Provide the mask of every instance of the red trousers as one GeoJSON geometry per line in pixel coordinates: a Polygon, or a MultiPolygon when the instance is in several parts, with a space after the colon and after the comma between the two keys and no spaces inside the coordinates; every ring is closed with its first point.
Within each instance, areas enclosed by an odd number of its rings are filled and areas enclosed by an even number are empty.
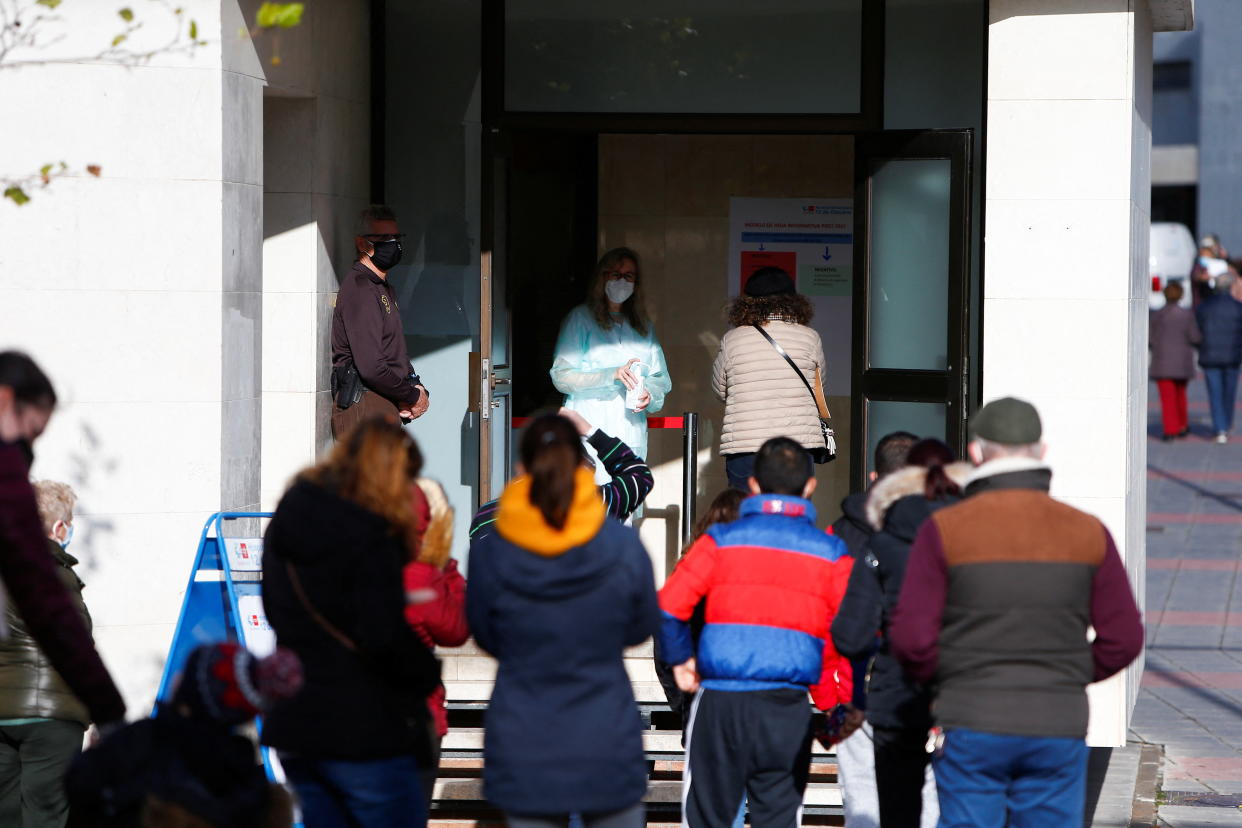
{"type": "Polygon", "coordinates": [[[1160,397],[1163,427],[1163,434],[1167,436],[1178,435],[1188,428],[1187,380],[1177,379],[1157,379],[1156,381],[1160,397]]]}

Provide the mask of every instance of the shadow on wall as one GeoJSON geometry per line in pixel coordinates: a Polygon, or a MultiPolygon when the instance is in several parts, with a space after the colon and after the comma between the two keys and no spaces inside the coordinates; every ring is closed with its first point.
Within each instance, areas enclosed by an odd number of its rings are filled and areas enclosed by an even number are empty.
{"type": "MultiPolygon", "coordinates": [[[[71,453],[68,458],[70,470],[68,482],[78,494],[97,488],[106,488],[120,466],[120,457],[106,455],[102,441],[91,424],[83,422],[80,427],[81,438],[77,444],[83,448],[71,453]]],[[[85,522],[74,521],[81,533],[76,535],[77,542],[82,546],[93,550],[103,548],[107,538],[116,533],[115,525],[111,519],[101,516],[92,516],[85,522]]],[[[92,574],[99,570],[99,562],[96,555],[88,555],[81,565],[84,571],[92,574]]],[[[82,513],[89,499],[80,499],[74,513],[82,513]]]]}

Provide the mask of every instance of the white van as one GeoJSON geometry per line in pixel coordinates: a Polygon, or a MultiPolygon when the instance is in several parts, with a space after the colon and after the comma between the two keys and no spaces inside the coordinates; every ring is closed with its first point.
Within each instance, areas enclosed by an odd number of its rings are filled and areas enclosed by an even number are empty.
{"type": "Polygon", "coordinates": [[[1189,229],[1183,224],[1171,222],[1156,222],[1151,224],[1149,245],[1151,288],[1149,296],[1149,306],[1153,311],[1164,307],[1166,301],[1162,291],[1169,281],[1181,280],[1185,292],[1178,305],[1189,308],[1193,303],[1190,281],[1190,273],[1198,253],[1198,248],[1189,229]]]}

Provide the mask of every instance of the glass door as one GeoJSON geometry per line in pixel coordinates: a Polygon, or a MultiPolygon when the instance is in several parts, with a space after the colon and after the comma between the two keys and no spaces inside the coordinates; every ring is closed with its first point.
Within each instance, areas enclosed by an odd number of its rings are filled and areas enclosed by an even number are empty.
{"type": "Polygon", "coordinates": [[[968,315],[970,259],[970,130],[886,132],[858,136],[855,153],[856,185],[855,278],[852,455],[861,461],[853,464],[853,487],[861,489],[872,466],[875,445],[883,435],[898,430],[944,439],[960,453],[965,449],[968,398],[968,315]]]}

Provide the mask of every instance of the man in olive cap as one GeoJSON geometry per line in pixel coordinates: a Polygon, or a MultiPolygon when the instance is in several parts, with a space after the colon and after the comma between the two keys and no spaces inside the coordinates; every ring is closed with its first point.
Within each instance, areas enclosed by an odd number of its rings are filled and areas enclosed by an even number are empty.
{"type": "Polygon", "coordinates": [[[1050,498],[1051,471],[1043,462],[1045,452],[1039,415],[1029,402],[1006,397],[986,404],[971,421],[970,455],[977,467],[967,482],[964,501],[937,512],[922,525],[913,544],[889,634],[891,648],[912,679],[934,686],[936,724],[942,731],[933,760],[943,826],[1081,826],[1086,782],[1088,704],[1085,687],[1125,668],[1142,650],[1144,629],[1126,573],[1110,534],[1098,519],[1050,498]],[[1088,626],[1095,628],[1095,640],[1087,642],[1088,626]]]}

